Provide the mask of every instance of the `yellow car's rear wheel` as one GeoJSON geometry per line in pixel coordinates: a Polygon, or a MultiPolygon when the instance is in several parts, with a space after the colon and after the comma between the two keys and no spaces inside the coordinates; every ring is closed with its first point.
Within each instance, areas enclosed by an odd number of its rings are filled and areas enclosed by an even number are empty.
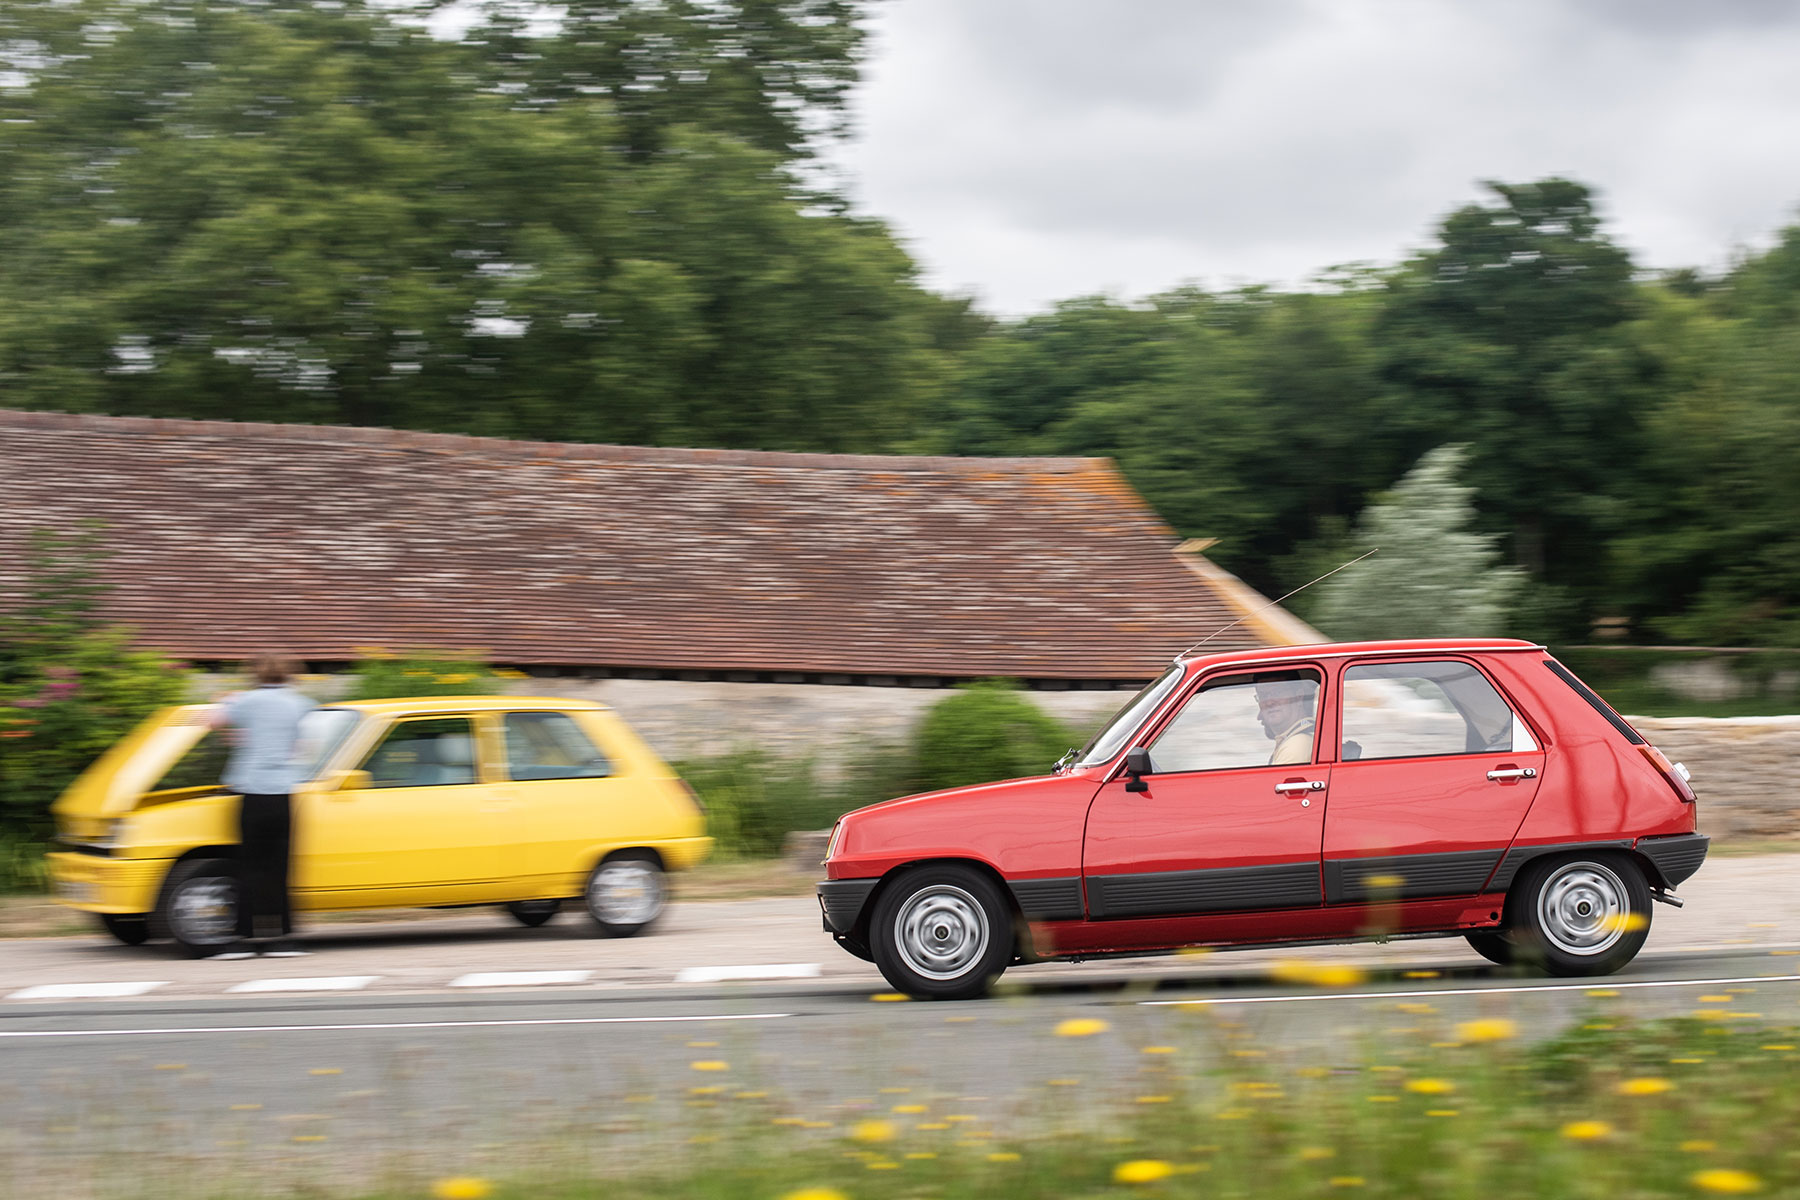
{"type": "Polygon", "coordinates": [[[623,851],[610,856],[598,865],[591,874],[584,890],[584,901],[590,915],[603,934],[616,937],[635,936],[652,926],[666,908],[668,893],[666,877],[654,855],[646,851],[623,851]]]}

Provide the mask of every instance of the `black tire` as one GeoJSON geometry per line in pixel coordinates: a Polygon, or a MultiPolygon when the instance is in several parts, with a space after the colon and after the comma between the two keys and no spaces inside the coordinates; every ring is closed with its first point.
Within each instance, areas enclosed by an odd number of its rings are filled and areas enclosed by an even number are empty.
{"type": "Polygon", "coordinates": [[[511,902],[505,906],[507,911],[522,925],[529,928],[535,928],[543,925],[556,916],[561,909],[562,903],[560,899],[511,902]]]}
{"type": "Polygon", "coordinates": [[[1015,933],[1011,910],[994,880],[975,869],[957,864],[934,864],[910,868],[883,888],[874,905],[869,924],[869,945],[881,974],[898,991],[914,998],[952,1000],[977,998],[985,995],[1015,956],[1015,933]]]}
{"type": "Polygon", "coordinates": [[[634,937],[651,928],[667,909],[668,887],[666,877],[657,858],[648,851],[623,851],[609,856],[595,867],[583,889],[583,903],[602,935],[614,937],[634,937]]]}
{"type": "Polygon", "coordinates": [[[1532,860],[1518,876],[1508,896],[1508,924],[1516,961],[1527,962],[1557,976],[1608,975],[1620,970],[1636,956],[1650,934],[1651,896],[1641,869],[1628,857],[1612,854],[1576,854],[1532,860]]]}
{"type": "Polygon", "coordinates": [[[96,914],[103,929],[120,943],[129,946],[140,946],[149,940],[150,930],[147,914],[121,914],[101,913],[96,914]]]}
{"type": "Polygon", "coordinates": [[[1465,937],[1469,944],[1476,952],[1496,965],[1505,966],[1513,965],[1516,955],[1514,945],[1506,933],[1493,931],[1468,932],[1465,937]]]}
{"type": "Polygon", "coordinates": [[[195,957],[204,957],[237,940],[237,907],[241,898],[235,863],[220,859],[192,859],[178,862],[166,876],[154,917],[156,931],[171,938],[181,950],[195,957]]]}

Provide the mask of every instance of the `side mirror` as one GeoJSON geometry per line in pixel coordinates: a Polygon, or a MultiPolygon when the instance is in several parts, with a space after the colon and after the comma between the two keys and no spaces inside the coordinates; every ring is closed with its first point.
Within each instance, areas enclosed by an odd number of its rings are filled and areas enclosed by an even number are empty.
{"type": "Polygon", "coordinates": [[[1142,776],[1152,773],[1152,765],[1149,751],[1142,747],[1135,747],[1128,751],[1125,761],[1125,771],[1127,778],[1125,791],[1135,793],[1147,792],[1149,785],[1143,781],[1142,776]]]}
{"type": "Polygon", "coordinates": [[[372,786],[372,777],[369,771],[363,770],[350,770],[342,773],[336,791],[343,792],[366,789],[372,786]]]}

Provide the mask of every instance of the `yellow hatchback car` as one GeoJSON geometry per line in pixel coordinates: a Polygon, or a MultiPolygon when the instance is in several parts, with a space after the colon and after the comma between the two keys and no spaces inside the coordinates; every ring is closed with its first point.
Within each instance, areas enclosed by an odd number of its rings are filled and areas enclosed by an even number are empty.
{"type": "MultiPolygon", "coordinates": [[[[298,911],[499,905],[527,927],[541,925],[578,896],[602,933],[629,937],[651,926],[667,905],[666,873],[693,867],[711,852],[703,813],[691,790],[614,712],[602,705],[569,700],[478,696],[343,702],[314,709],[302,719],[303,785],[294,793],[293,904],[298,911]]],[[[229,748],[225,733],[209,730],[203,705],[161,710],[110,749],[73,783],[54,805],[60,847],[48,857],[57,899],[97,915],[107,931],[129,945],[164,936],[199,954],[235,938],[237,799],[217,782],[229,748]]]]}

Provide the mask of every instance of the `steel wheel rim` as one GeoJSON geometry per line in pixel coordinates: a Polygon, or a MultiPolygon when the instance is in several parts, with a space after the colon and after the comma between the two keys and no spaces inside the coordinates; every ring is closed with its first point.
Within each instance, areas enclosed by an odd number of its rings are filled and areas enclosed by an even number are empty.
{"type": "Polygon", "coordinates": [[[619,925],[643,925],[655,918],[662,908],[663,896],[660,874],[653,866],[641,860],[622,860],[602,865],[589,884],[589,903],[596,917],[604,923],[619,925]]]}
{"type": "Polygon", "coordinates": [[[1550,944],[1571,955],[1590,956],[1605,952],[1624,936],[1631,910],[1628,893],[1623,881],[1614,871],[1596,862],[1569,863],[1553,872],[1540,890],[1537,905],[1540,926],[1550,944]]]}
{"type": "Polygon", "coordinates": [[[895,943],[905,964],[920,975],[935,980],[951,980],[964,975],[986,955],[990,939],[989,922],[983,906],[970,893],[953,885],[939,884],[920,889],[906,900],[895,917],[895,943]]]}
{"type": "Polygon", "coordinates": [[[238,890],[234,880],[224,876],[207,876],[188,881],[176,890],[171,903],[171,928],[179,940],[190,945],[215,945],[235,940],[237,933],[238,890]]]}

